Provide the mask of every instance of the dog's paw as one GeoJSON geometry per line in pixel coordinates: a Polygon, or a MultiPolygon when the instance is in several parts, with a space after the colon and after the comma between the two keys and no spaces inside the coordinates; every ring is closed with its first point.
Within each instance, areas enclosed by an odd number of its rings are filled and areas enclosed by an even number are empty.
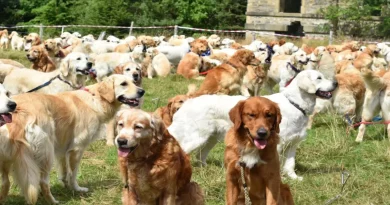
{"type": "Polygon", "coordinates": [[[77,186],[79,187],[74,187],[74,190],[78,192],[86,193],[90,190],[89,189],[85,187],[81,187],[77,186]]]}

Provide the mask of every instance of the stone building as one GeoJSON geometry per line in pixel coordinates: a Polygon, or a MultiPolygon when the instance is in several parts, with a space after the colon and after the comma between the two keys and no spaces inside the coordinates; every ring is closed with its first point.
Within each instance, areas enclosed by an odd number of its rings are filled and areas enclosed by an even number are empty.
{"type": "Polygon", "coordinates": [[[309,34],[318,34],[327,33],[324,28],[324,25],[328,24],[328,21],[322,18],[319,14],[319,10],[329,5],[335,1],[333,0],[248,0],[246,23],[245,27],[250,30],[267,31],[285,34],[298,35],[302,35],[302,32],[309,34]]]}

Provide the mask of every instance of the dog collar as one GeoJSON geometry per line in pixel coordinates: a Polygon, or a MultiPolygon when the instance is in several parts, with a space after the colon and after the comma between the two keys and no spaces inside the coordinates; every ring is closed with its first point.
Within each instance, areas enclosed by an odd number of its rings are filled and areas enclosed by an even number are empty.
{"type": "Polygon", "coordinates": [[[293,71],[297,73],[297,74],[301,72],[302,71],[298,69],[289,62],[288,61],[287,66],[290,66],[293,71]]]}
{"type": "Polygon", "coordinates": [[[285,96],[289,102],[291,104],[300,111],[301,111],[304,116],[306,116],[306,111],[297,104],[291,100],[286,96],[285,96]]]}

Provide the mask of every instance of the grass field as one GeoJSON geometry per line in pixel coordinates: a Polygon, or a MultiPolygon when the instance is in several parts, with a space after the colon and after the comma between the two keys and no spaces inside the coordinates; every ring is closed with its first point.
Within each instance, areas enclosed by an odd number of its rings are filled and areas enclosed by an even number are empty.
{"type": "MultiPolygon", "coordinates": [[[[309,205],[325,204],[328,200],[340,193],[341,185],[341,173],[344,168],[350,175],[341,198],[331,204],[355,205],[390,204],[390,158],[389,141],[384,127],[380,125],[370,126],[367,131],[363,142],[359,144],[354,142],[357,132],[353,130],[348,136],[346,132],[346,127],[341,117],[330,114],[322,114],[317,117],[312,129],[308,131],[307,139],[300,145],[297,155],[297,173],[304,177],[303,181],[283,180],[290,185],[296,204],[309,205]]],[[[56,178],[56,173],[54,168],[51,179],[52,191],[55,198],[63,204],[71,205],[82,204],[104,205],[121,204],[121,190],[123,185],[120,178],[115,147],[106,147],[104,141],[97,141],[90,146],[84,156],[81,166],[80,174],[78,178],[80,185],[90,188],[90,192],[86,194],[75,193],[62,188],[56,178]]],[[[223,156],[224,146],[222,141],[209,155],[207,167],[193,167],[193,180],[199,183],[204,190],[208,205],[219,205],[224,204],[225,186],[225,174],[223,164],[223,156]]],[[[143,81],[146,92],[143,110],[152,111],[158,106],[166,105],[167,99],[178,94],[186,93],[188,84],[196,81],[188,81],[178,76],[169,76],[171,77],[143,81]]],[[[24,203],[23,197],[19,195],[19,190],[13,185],[6,204],[18,205],[24,203]]],[[[0,58],[14,58],[29,67],[23,52],[6,52],[0,51],[0,58]]],[[[41,197],[38,204],[45,204],[41,197]]]]}

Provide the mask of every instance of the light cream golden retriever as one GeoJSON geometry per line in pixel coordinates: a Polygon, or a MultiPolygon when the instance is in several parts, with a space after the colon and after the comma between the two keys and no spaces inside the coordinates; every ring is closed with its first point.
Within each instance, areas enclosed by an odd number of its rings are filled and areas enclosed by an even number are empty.
{"type": "Polygon", "coordinates": [[[8,177],[11,166],[15,174],[15,180],[19,186],[28,204],[35,204],[40,190],[48,203],[58,203],[52,195],[49,186],[50,173],[54,159],[58,161],[59,171],[58,169],[59,179],[69,189],[80,192],[88,192],[88,188],[80,187],[76,180],[80,163],[84,150],[103,133],[101,129],[105,123],[113,117],[122,103],[132,105],[137,104],[139,98],[143,96],[144,90],[134,85],[130,78],[122,75],[112,75],[100,83],[89,86],[84,90],[65,92],[55,95],[32,93],[17,95],[13,99],[17,104],[17,108],[12,114],[12,122],[0,127],[0,161],[3,184],[0,199],[4,201],[9,189],[9,181],[8,177]]]}
{"type": "MultiPolygon", "coordinates": [[[[92,66],[92,63],[88,61],[88,57],[84,53],[73,52],[63,59],[59,69],[52,72],[46,73],[41,72],[31,69],[15,69],[8,73],[4,73],[5,76],[4,83],[5,88],[14,95],[18,94],[25,93],[35,88],[48,82],[52,79],[54,80],[46,86],[45,86],[33,92],[37,92],[49,94],[53,94],[66,91],[69,91],[81,88],[84,84],[87,76],[92,66]]],[[[3,73],[0,71],[0,78],[2,77],[3,73]]]]}

